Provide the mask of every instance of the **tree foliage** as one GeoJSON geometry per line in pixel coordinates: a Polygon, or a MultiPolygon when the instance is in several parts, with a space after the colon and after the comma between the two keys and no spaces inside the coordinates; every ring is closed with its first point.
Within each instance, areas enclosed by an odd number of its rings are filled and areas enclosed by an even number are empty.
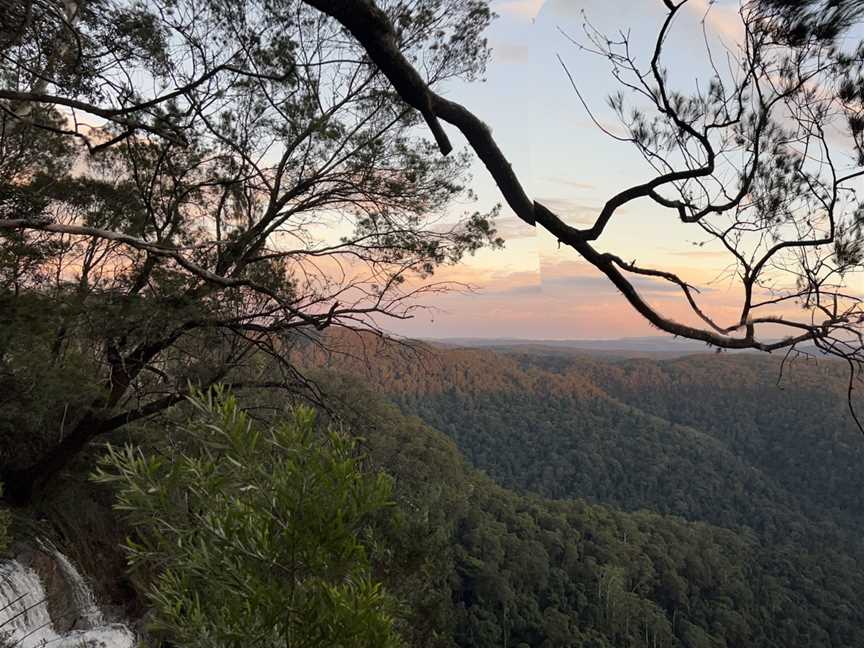
{"type": "Polygon", "coordinates": [[[782,31],[780,35],[793,44],[799,43],[810,37],[814,37],[827,41],[834,41],[858,22],[864,14],[864,4],[859,0],[759,0],[767,9],[777,14],[781,21],[782,31]]]}
{"type": "MultiPolygon", "coordinates": [[[[337,324],[377,329],[380,319],[409,317],[423,292],[447,288],[429,279],[436,269],[486,245],[500,246],[490,213],[471,212],[465,154],[442,160],[417,131],[418,116],[407,109],[360,46],[344,38],[339,24],[297,0],[265,2],[166,0],[87,0],[80,2],[28,0],[3,13],[0,38],[0,293],[3,304],[0,376],[9,393],[30,394],[31,387],[56,375],[78,374],[78,394],[43,390],[37,422],[20,415],[9,445],[0,450],[8,485],[24,495],[37,481],[49,479],[96,436],[162,410],[183,398],[188,382],[205,386],[221,380],[301,390],[305,383],[287,362],[265,377],[246,362],[255,351],[281,358],[295,335],[337,324]],[[12,458],[14,445],[31,445],[33,456],[12,458]],[[32,355],[26,364],[18,353],[25,346],[32,355]]],[[[432,84],[481,74],[488,54],[482,32],[491,15],[484,3],[473,0],[386,3],[388,18],[399,25],[399,41],[432,84]]]]}
{"type": "Polygon", "coordinates": [[[135,531],[127,546],[132,570],[140,576],[151,605],[153,627],[181,646],[284,646],[381,648],[402,645],[394,631],[393,600],[372,576],[371,561],[376,548],[371,525],[374,514],[391,505],[392,482],[384,474],[363,471],[353,440],[335,429],[320,430],[314,423],[314,411],[300,406],[286,422],[263,426],[256,424],[229,393],[217,388],[191,399],[196,415],[161,454],[145,454],[131,446],[109,449],[94,480],[117,487],[117,508],[135,531]]]}

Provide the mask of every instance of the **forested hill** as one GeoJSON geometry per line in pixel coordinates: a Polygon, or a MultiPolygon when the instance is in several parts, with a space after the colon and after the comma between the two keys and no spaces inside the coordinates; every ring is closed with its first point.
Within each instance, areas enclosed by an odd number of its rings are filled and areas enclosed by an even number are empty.
{"type": "Polygon", "coordinates": [[[392,561],[384,566],[385,583],[408,603],[411,613],[406,632],[412,646],[427,648],[650,648],[708,648],[856,646],[864,642],[864,612],[854,603],[864,591],[864,579],[849,556],[839,555],[833,560],[804,559],[794,547],[765,546],[754,534],[647,512],[623,512],[577,499],[553,501],[507,490],[466,464],[453,442],[415,417],[404,415],[356,379],[318,375],[332,405],[351,428],[362,434],[371,461],[396,477],[398,522],[391,530],[392,561]]]}
{"type": "MultiPolygon", "coordinates": [[[[786,503],[798,505],[812,517],[821,513],[858,531],[864,521],[864,502],[860,496],[864,482],[864,438],[849,413],[847,399],[848,367],[834,361],[800,361],[782,367],[779,359],[754,355],[694,355],[676,359],[656,361],[637,359],[614,362],[598,362],[570,354],[516,354],[509,356],[528,371],[538,370],[552,372],[563,378],[576,375],[602,390],[607,396],[653,418],[667,429],[680,428],[709,438],[725,455],[733,457],[759,483],[770,483],[786,496],[786,503]]],[[[856,397],[857,408],[864,404],[856,397]]]]}
{"type": "Polygon", "coordinates": [[[540,352],[503,354],[485,350],[395,345],[367,337],[342,340],[351,355],[318,356],[317,361],[365,376],[404,408],[453,438],[471,462],[504,486],[555,498],[582,497],[632,510],[645,508],[730,527],[749,526],[766,539],[795,540],[817,549],[826,541],[859,547],[864,515],[861,493],[864,486],[864,439],[847,413],[845,366],[829,362],[798,364],[787,367],[779,387],[780,360],[757,355],[697,355],[671,360],[604,360],[567,353],[540,352]]]}
{"type": "Polygon", "coordinates": [[[807,506],[708,433],[673,424],[620,403],[595,384],[593,374],[557,367],[553,372],[525,359],[469,350],[434,352],[384,345],[365,338],[365,351],[331,357],[329,364],[363,374],[363,389],[353,380],[327,384],[327,393],[344,401],[350,425],[365,435],[372,458],[396,476],[405,510],[419,512],[396,555],[434,556],[405,587],[419,593],[413,604],[429,622],[426,646],[434,635],[445,645],[491,648],[501,646],[673,646],[705,648],[727,646],[856,646],[864,643],[864,618],[855,602],[864,596],[864,576],[850,528],[826,515],[814,522],[802,510],[807,506]],[[367,390],[383,386],[403,407],[435,420],[493,480],[469,469],[440,433],[414,418],[397,414],[367,390]],[[657,512],[683,511],[691,522],[657,512]],[[555,493],[556,500],[545,499],[529,491],[555,493]],[[726,521],[715,524],[694,521],[709,518],[726,521]],[[520,495],[492,481],[510,484],[520,495]]]}
{"type": "MultiPolygon", "coordinates": [[[[769,569],[773,583],[785,583],[788,604],[807,617],[845,626],[849,621],[847,606],[864,596],[861,493],[864,480],[864,440],[846,412],[844,367],[830,363],[799,364],[786,371],[778,388],[780,361],[760,356],[699,355],[669,360],[603,360],[566,352],[543,351],[498,353],[488,350],[431,348],[421,345],[397,345],[367,338],[345,344],[349,354],[315,355],[316,363],[363,376],[366,382],[388,394],[407,413],[415,414],[453,439],[469,461],[501,485],[522,493],[560,500],[587,501],[626,511],[653,511],[730,530],[719,544],[734,554],[744,545],[761,548],[747,559],[761,563],[741,578],[746,581],[769,569]]],[[[774,632],[781,617],[764,618],[761,596],[727,603],[749,623],[767,623],[774,632]]],[[[859,645],[849,638],[792,640],[764,645],[859,645]]],[[[724,570],[743,565],[736,557],[724,570]]],[[[722,633],[729,645],[740,645],[722,633]]]]}

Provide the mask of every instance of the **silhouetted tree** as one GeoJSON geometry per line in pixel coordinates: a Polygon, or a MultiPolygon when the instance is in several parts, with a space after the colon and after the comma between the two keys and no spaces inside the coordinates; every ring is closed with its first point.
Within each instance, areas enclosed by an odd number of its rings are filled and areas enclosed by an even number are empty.
{"type": "MultiPolygon", "coordinates": [[[[712,64],[693,95],[675,90],[663,58],[675,21],[689,0],[662,0],[665,13],[651,51],[638,55],[625,32],[610,38],[586,26],[585,48],[606,59],[622,90],[608,99],[620,121],[621,132],[606,131],[611,137],[631,144],[645,158],[649,176],[611,196],[589,227],[575,227],[541,203],[531,199],[488,128],[471,110],[438,94],[426,82],[406,50],[397,24],[372,0],[304,0],[339,21],[366,50],[402,97],[431,123],[443,155],[451,149],[441,122],[459,129],[493,177],[507,203],[525,223],[541,227],[605,275],[636,311],[660,330],[725,349],[800,352],[804,344],[845,360],[850,367],[849,391],[864,356],[862,296],[849,284],[862,265],[862,206],[854,190],[864,171],[861,142],[864,120],[855,83],[864,58],[864,49],[842,54],[818,29],[790,33],[795,14],[751,0],[740,2],[739,38],[724,55],[731,69],[712,64]],[[718,242],[731,263],[730,276],[738,280],[741,296],[739,314],[724,322],[702,307],[698,287],[667,269],[642,265],[601,249],[598,240],[623,208],[645,200],[666,209],[699,235],[718,242]],[[691,315],[689,322],[677,321],[645,298],[636,279],[666,281],[678,287],[691,315]],[[844,129],[848,138],[838,142],[837,129],[844,129]]],[[[857,13],[858,3],[845,3],[842,15],[847,22],[857,13]]],[[[576,92],[582,97],[578,75],[565,68],[576,92]]],[[[831,19],[841,22],[840,8],[834,8],[831,19]]]]}
{"type": "MultiPolygon", "coordinates": [[[[418,137],[416,112],[406,107],[357,43],[345,39],[338,23],[296,0],[276,2],[157,0],[30,0],[5,5],[0,14],[0,395],[0,465],[10,495],[25,499],[38,483],[49,480],[97,436],[165,409],[185,397],[189,383],[205,386],[222,380],[246,387],[304,388],[304,380],[284,358],[292,340],[335,324],[377,330],[381,318],[409,318],[418,294],[447,288],[428,279],[435,269],[485,245],[500,245],[489,213],[454,213],[453,204],[468,199],[465,155],[442,160],[431,144],[418,137]],[[277,369],[261,376],[261,357],[276,359],[277,369]]],[[[434,2],[386,4],[390,19],[399,24],[404,50],[425,68],[425,83],[477,76],[486,64],[487,48],[481,34],[491,15],[484,3],[474,0],[442,0],[434,2]]]]}

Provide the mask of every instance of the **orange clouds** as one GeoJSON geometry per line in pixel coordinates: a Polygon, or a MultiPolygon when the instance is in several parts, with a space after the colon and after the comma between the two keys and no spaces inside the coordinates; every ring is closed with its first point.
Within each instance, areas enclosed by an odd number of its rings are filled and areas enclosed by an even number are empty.
{"type": "MultiPolygon", "coordinates": [[[[656,331],[631,307],[613,285],[595,269],[566,252],[560,255],[537,254],[537,271],[463,264],[441,271],[435,279],[457,282],[471,286],[473,290],[431,296],[423,300],[428,309],[418,313],[412,322],[392,324],[392,330],[406,335],[434,337],[514,337],[540,339],[587,338],[610,338],[649,335],[656,331]]],[[[680,288],[667,282],[645,277],[633,277],[633,282],[642,296],[668,316],[683,322],[696,323],[680,288]]],[[[725,322],[735,321],[739,311],[740,295],[727,292],[724,288],[707,286],[702,293],[701,303],[711,315],[725,322]]],[[[690,268],[681,270],[689,279],[707,284],[712,276],[707,271],[690,268]]]]}

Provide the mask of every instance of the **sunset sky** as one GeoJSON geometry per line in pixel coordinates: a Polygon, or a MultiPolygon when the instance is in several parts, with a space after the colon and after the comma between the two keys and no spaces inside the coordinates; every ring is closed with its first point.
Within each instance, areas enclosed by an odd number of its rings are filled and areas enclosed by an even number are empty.
{"type": "MultiPolygon", "coordinates": [[[[661,0],[500,0],[492,5],[499,15],[488,34],[494,52],[485,82],[448,87],[446,94],[466,106],[491,126],[497,141],[514,166],[530,196],[546,204],[573,225],[588,225],[611,194],[648,178],[651,171],[630,145],[613,141],[593,126],[555,55],[561,56],[600,121],[614,121],[605,98],[617,88],[605,60],[580,50],[562,32],[584,42],[583,13],[600,30],[614,35],[617,30],[629,30],[634,49],[642,61],[648,60],[663,13],[661,0]]],[[[609,338],[657,334],[628,306],[610,283],[589,268],[570,248],[558,248],[552,238],[522,223],[505,207],[498,228],[507,241],[506,251],[484,251],[457,267],[442,273],[439,278],[470,283],[477,291],[425,299],[423,303],[434,308],[407,322],[382,322],[391,332],[418,337],[512,337],[542,339],[609,338]]],[[[728,275],[722,275],[730,259],[713,244],[696,247],[704,238],[696,227],[678,224],[673,214],[645,201],[623,211],[601,240],[601,248],[632,260],[665,268],[704,288],[705,305],[722,320],[737,313],[728,275]]],[[[665,50],[665,61],[676,89],[690,91],[700,76],[705,82],[707,58],[701,22],[708,7],[708,0],[693,0],[677,22],[665,50]]],[[[734,46],[738,31],[737,2],[718,1],[707,15],[706,27],[715,46],[734,46]]],[[[651,302],[673,317],[686,311],[677,287],[638,280],[651,302]]],[[[472,186],[479,196],[479,207],[488,207],[502,200],[482,165],[476,164],[472,186]]]]}

